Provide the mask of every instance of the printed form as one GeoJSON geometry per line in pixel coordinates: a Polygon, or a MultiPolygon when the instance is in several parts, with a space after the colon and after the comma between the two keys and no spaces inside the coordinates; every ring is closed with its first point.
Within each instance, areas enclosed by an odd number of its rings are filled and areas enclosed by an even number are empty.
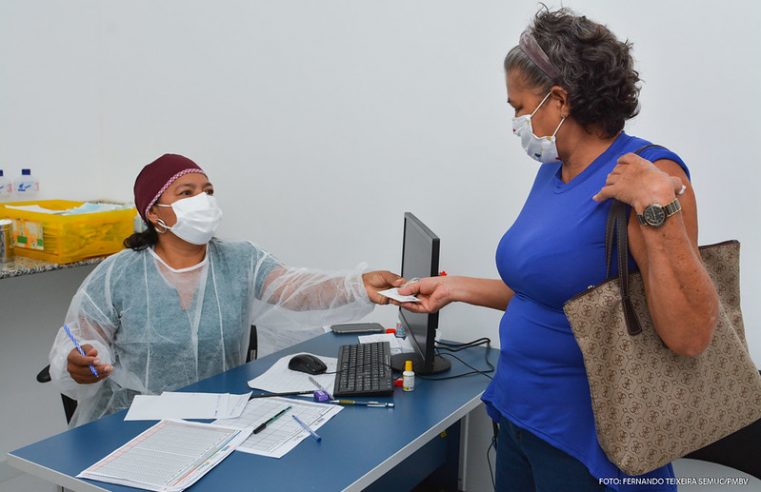
{"type": "Polygon", "coordinates": [[[162,420],[104,458],[77,475],[79,477],[160,492],[179,492],[190,486],[225,458],[252,433],[253,428],[242,429],[202,423],[168,420],[162,420]]]}
{"type": "Polygon", "coordinates": [[[250,400],[241,417],[234,419],[221,419],[213,423],[230,427],[253,427],[277,414],[284,409],[290,406],[291,408],[257,434],[252,434],[236,449],[240,451],[275,458],[280,458],[298,445],[301,441],[310,436],[290,415],[296,415],[308,425],[312,430],[316,430],[343,409],[340,405],[326,404],[276,397],[250,400]]]}

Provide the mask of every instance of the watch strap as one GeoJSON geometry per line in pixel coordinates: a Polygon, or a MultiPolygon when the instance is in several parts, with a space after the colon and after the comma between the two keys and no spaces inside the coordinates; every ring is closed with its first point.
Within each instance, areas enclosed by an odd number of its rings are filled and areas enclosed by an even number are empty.
{"type": "Polygon", "coordinates": [[[673,201],[663,207],[667,218],[681,211],[681,205],[677,197],[673,201]]]}
{"type": "MultiPolygon", "coordinates": [[[[667,218],[674,215],[682,210],[681,205],[678,198],[675,198],[673,201],[661,207],[664,211],[666,219],[667,218]]],[[[644,214],[636,214],[638,222],[642,225],[647,225],[647,223],[644,214]]]]}

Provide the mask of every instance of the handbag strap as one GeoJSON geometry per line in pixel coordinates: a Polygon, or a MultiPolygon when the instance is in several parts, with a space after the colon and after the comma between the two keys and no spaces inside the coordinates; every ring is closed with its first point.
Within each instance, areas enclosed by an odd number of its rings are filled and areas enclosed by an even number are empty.
{"type": "MultiPolygon", "coordinates": [[[[606,259],[606,278],[609,278],[614,242],[618,245],[618,252],[617,256],[619,287],[621,297],[623,314],[629,335],[633,336],[642,333],[641,325],[631,302],[629,291],[628,238],[629,205],[614,199],[607,217],[605,237],[606,259]]],[[[648,144],[636,150],[635,154],[640,155],[645,150],[662,146],[654,144],[648,144]]]]}

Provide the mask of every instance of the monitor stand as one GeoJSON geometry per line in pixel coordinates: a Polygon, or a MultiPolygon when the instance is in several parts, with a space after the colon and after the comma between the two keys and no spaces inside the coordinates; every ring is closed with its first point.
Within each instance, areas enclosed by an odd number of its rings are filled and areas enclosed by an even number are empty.
{"type": "Polygon", "coordinates": [[[447,359],[439,355],[435,355],[433,362],[433,369],[430,371],[423,371],[424,361],[422,356],[416,352],[411,353],[406,353],[396,354],[391,357],[391,365],[394,371],[403,372],[406,359],[407,360],[412,360],[413,366],[413,371],[417,374],[425,375],[434,374],[446,371],[451,368],[451,362],[447,359]]]}

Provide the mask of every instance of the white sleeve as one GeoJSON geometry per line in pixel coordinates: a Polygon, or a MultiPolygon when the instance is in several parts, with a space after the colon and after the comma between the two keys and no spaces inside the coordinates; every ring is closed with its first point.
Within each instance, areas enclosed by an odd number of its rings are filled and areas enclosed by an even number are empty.
{"type": "Polygon", "coordinates": [[[252,298],[252,315],[256,324],[273,327],[301,326],[308,327],[320,326],[358,319],[370,313],[375,307],[369,298],[363,282],[361,268],[345,272],[324,272],[303,268],[286,267],[281,265],[274,268],[269,272],[259,293],[252,298]]]}
{"type": "MultiPolygon", "coordinates": [[[[111,291],[109,284],[110,262],[101,264],[87,277],[74,296],[66,315],[65,322],[80,345],[90,344],[97,350],[99,359],[105,364],[113,364],[114,358],[112,346],[113,338],[118,322],[111,300],[111,291]]],[[[73,380],[67,369],[67,356],[75,347],[61,326],[49,354],[51,380],[60,392],[76,400],[83,400],[93,397],[104,381],[91,384],[80,384],[73,380]]]]}
{"type": "Polygon", "coordinates": [[[282,264],[267,253],[260,251],[252,265],[251,277],[254,286],[250,300],[252,323],[256,324],[260,338],[260,351],[263,355],[271,351],[288,346],[320,333],[321,326],[357,320],[372,312],[374,305],[369,299],[362,276],[364,264],[350,271],[326,272],[313,269],[289,267],[282,264]]]}

